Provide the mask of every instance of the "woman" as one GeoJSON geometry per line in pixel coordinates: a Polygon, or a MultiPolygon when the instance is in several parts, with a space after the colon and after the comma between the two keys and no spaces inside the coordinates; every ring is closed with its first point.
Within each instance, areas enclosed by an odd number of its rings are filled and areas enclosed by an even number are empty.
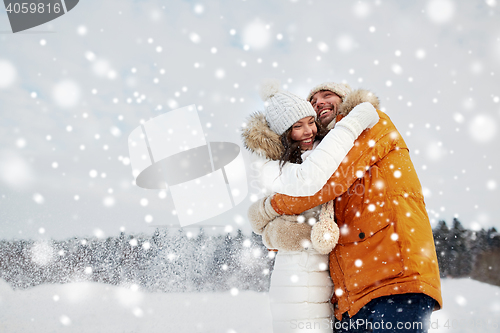
{"type": "MultiPolygon", "coordinates": [[[[264,165],[262,172],[265,186],[277,192],[296,195],[309,195],[310,187],[319,181],[325,182],[331,176],[352,146],[355,140],[364,129],[375,124],[379,119],[374,107],[368,103],[363,103],[356,108],[323,138],[323,134],[316,121],[316,113],[310,103],[288,92],[279,90],[279,82],[269,81],[263,85],[261,96],[266,104],[265,112],[252,115],[248,125],[243,132],[244,141],[247,148],[271,160],[264,165]]],[[[324,208],[319,223],[315,223],[319,215],[319,207],[314,208],[300,216],[282,216],[273,221],[260,223],[251,217],[253,231],[262,235],[264,244],[270,249],[278,249],[271,281],[270,294],[274,333],[293,332],[331,332],[330,320],[332,313],[329,301],[332,294],[332,283],[328,273],[328,255],[338,240],[338,229],[334,223],[331,205],[324,208]],[[313,234],[312,243],[316,248],[311,247],[311,231],[313,234]]]]}

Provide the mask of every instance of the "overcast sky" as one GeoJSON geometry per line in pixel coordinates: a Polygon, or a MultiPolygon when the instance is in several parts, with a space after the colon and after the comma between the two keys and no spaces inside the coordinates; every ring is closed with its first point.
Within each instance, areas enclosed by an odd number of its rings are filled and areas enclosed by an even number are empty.
{"type": "MultiPolygon", "coordinates": [[[[0,238],[65,238],[73,236],[115,236],[121,231],[153,233],[155,225],[176,225],[178,221],[169,192],[135,187],[128,155],[127,136],[140,122],[180,107],[196,103],[207,141],[227,141],[241,144],[239,130],[249,113],[264,109],[256,88],[267,77],[279,78],[286,89],[304,97],[312,86],[325,81],[345,81],[355,88],[371,89],[381,100],[382,110],[389,114],[406,141],[423,187],[432,225],[442,218],[448,222],[456,215],[468,228],[500,227],[500,209],[498,192],[500,92],[500,4],[496,0],[370,1],[152,1],[82,0],[74,9],[58,19],[22,33],[12,34],[6,13],[2,8],[0,15],[0,238]]],[[[237,207],[207,222],[250,230],[245,212],[257,190],[251,187],[247,199],[237,207]]],[[[250,154],[244,152],[248,175],[252,175],[250,154]]]]}

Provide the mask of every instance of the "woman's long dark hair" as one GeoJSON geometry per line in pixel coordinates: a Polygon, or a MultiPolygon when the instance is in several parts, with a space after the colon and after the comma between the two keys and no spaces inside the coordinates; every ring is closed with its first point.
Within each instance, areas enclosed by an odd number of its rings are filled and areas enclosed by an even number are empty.
{"type": "MultiPolygon", "coordinates": [[[[280,137],[281,142],[284,148],[283,153],[280,159],[279,164],[281,174],[282,167],[288,162],[297,164],[301,164],[303,162],[301,156],[302,152],[300,148],[300,142],[291,139],[291,134],[293,126],[291,126],[288,130],[283,133],[280,137]]],[[[317,132],[315,140],[322,140],[329,131],[321,125],[316,119],[315,122],[317,128],[317,132]]]]}

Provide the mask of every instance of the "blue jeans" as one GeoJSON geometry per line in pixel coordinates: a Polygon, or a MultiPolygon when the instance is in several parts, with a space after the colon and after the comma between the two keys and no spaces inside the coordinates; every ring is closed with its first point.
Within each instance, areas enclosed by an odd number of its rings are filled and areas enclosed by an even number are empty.
{"type": "Polygon", "coordinates": [[[403,294],[379,297],[369,302],[357,313],[353,317],[349,318],[348,312],[344,313],[341,321],[336,321],[334,325],[334,332],[339,333],[366,333],[364,332],[377,333],[397,332],[406,333],[424,333],[428,331],[430,323],[430,317],[435,304],[435,300],[425,294],[417,293],[403,294]]]}

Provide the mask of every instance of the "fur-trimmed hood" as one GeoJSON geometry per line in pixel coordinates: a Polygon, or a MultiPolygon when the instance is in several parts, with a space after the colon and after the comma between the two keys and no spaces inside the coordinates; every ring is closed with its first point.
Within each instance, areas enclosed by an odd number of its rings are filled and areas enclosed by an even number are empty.
{"type": "MultiPolygon", "coordinates": [[[[246,148],[260,156],[264,157],[271,160],[279,160],[281,157],[284,149],[279,135],[272,131],[268,125],[264,115],[262,112],[256,112],[250,116],[246,126],[242,131],[243,142],[246,148]]],[[[368,90],[359,89],[352,92],[347,95],[344,100],[339,106],[339,115],[345,116],[356,106],[364,102],[370,102],[377,110],[381,106],[378,97],[368,90]]],[[[328,129],[332,129],[336,121],[335,119],[328,125],[328,129]]]]}

